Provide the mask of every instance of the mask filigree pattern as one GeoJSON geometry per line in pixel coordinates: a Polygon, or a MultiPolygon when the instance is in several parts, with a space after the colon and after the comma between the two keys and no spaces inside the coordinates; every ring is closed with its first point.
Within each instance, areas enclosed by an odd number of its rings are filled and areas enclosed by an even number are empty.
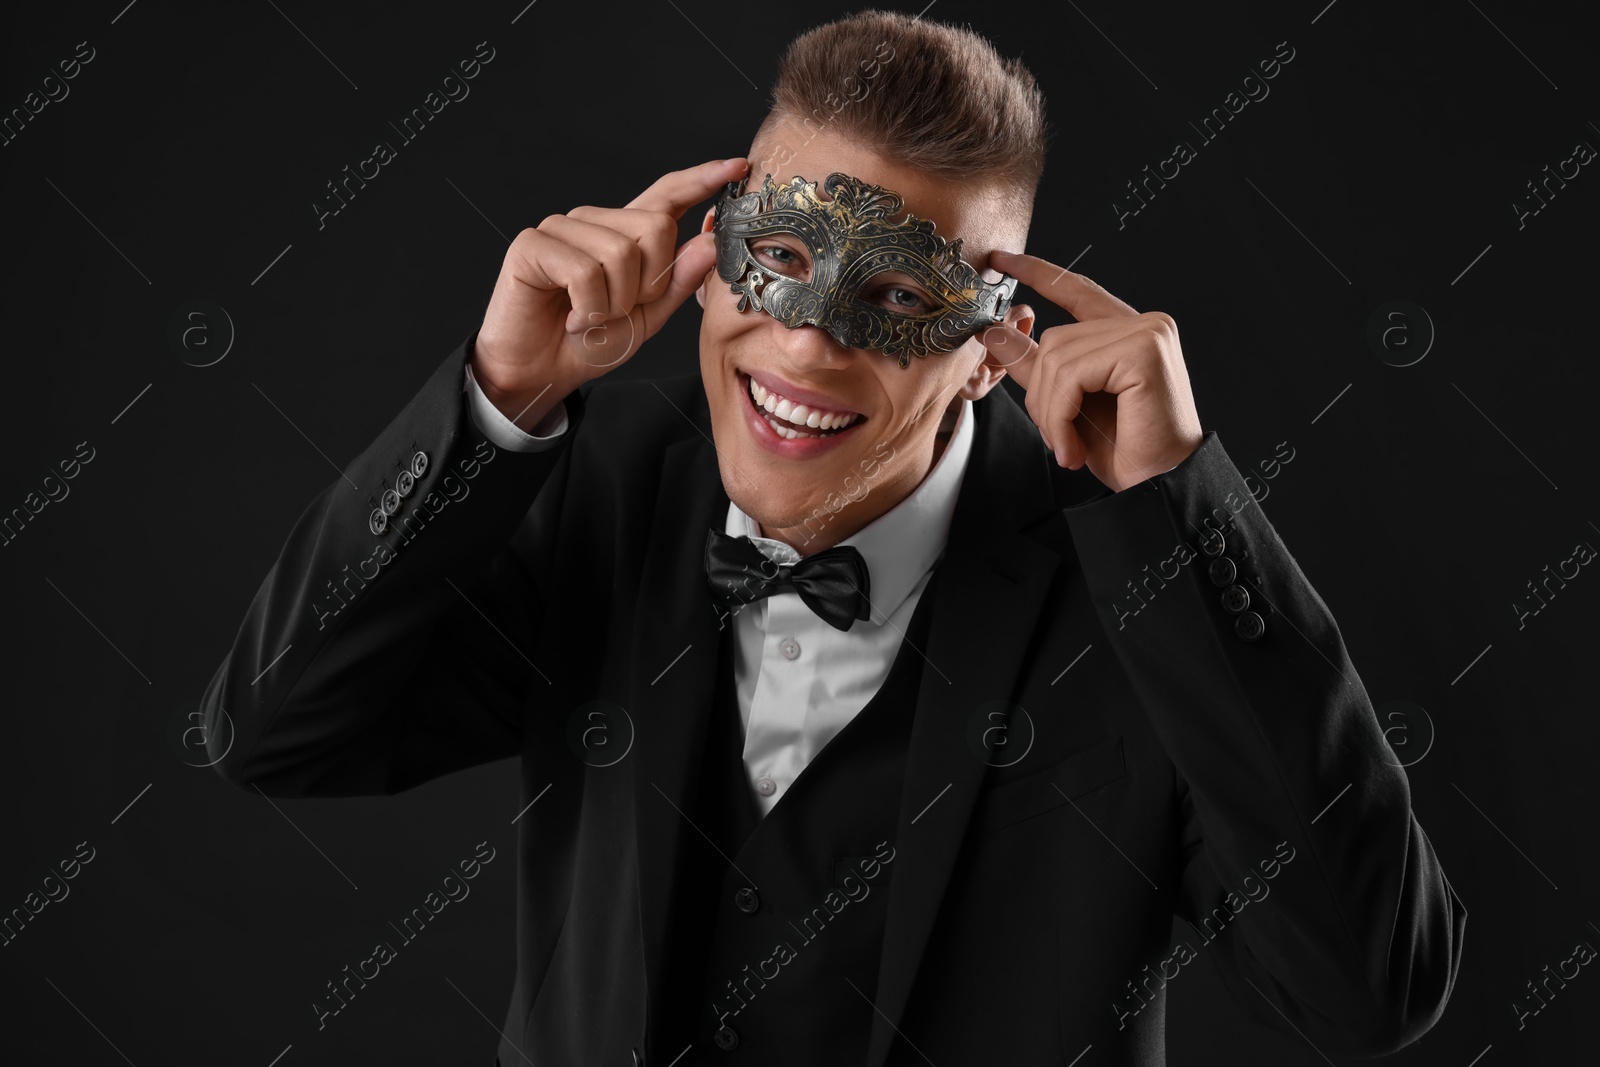
{"type": "Polygon", "coordinates": [[[797,176],[779,186],[768,173],[758,191],[744,193],[746,180],[728,183],[716,207],[717,273],[739,297],[738,311],[763,310],[790,328],[810,324],[824,329],[843,347],[879,350],[908,367],[910,357],[951,351],[987,327],[1003,320],[1018,281],[1006,275],[997,283],[986,282],[961,256],[962,239],[948,242],[934,232],[934,223],[909,214],[897,221],[905,203],[899,194],[835,171],[822,182],[828,201],[818,198],[816,184],[797,176]],[[874,276],[893,271],[909,276],[931,299],[933,307],[916,313],[897,312],[863,297],[874,276]],[[791,236],[805,247],[811,274],[803,281],[757,263],[749,242],[779,234],[791,236]]]}

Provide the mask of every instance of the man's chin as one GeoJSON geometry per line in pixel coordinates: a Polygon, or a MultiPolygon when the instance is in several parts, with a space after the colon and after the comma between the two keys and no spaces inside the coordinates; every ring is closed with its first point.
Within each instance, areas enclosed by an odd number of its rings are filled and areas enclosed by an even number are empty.
{"type": "Polygon", "coordinates": [[[833,514],[820,499],[816,501],[799,501],[792,499],[775,500],[763,497],[734,496],[730,493],[730,500],[745,514],[758,523],[760,528],[767,531],[789,531],[801,527],[810,519],[814,525],[819,518],[832,518],[833,514]]]}

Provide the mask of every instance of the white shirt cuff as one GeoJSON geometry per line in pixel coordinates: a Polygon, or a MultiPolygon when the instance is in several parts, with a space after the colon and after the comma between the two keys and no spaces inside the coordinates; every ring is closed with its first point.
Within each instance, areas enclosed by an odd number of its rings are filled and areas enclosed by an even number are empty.
{"type": "Polygon", "coordinates": [[[525,432],[495,406],[487,397],[473,375],[471,365],[466,364],[464,390],[468,395],[470,415],[478,429],[496,446],[514,452],[534,452],[554,447],[569,428],[564,401],[550,411],[532,433],[525,432]]]}

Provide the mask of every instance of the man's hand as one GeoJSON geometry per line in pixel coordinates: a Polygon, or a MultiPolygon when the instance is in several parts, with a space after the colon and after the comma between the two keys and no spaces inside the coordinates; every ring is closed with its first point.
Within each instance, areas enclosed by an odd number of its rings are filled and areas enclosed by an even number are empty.
{"type": "Polygon", "coordinates": [[[1026,408],[1060,465],[1077,470],[1086,463],[1098,480],[1117,492],[1174,467],[1193,452],[1204,440],[1173,318],[1162,312],[1139,313],[1087,278],[1030,255],[994,251],[989,265],[1010,275],[1071,314],[1078,321],[1045,330],[1037,343],[1008,323],[988,328],[980,338],[988,351],[985,361],[1010,373],[1026,391],[1026,408]]]}
{"type": "Polygon", "coordinates": [[[714,235],[706,231],[674,249],[680,216],[744,174],[748,161],[739,158],[710,162],[662,176],[624,208],[579,207],[520,232],[507,252],[474,347],[472,373],[490,400],[525,430],[537,425],[554,406],[584,383],[625,362],[701,284],[715,263],[714,235]]]}

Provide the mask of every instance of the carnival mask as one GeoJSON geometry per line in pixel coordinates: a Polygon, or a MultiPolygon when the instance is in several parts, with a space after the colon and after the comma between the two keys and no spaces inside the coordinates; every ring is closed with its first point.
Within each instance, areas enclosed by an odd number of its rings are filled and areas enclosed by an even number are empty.
{"type": "Polygon", "coordinates": [[[1006,275],[997,283],[986,282],[961,256],[961,239],[949,242],[934,233],[934,223],[909,214],[895,222],[905,203],[900,195],[835,171],[822,182],[829,201],[818,199],[816,185],[797,175],[780,187],[766,174],[760,191],[743,193],[747,178],[728,183],[716,206],[717,273],[740,298],[737,309],[764,311],[791,329],[806,324],[822,327],[843,347],[878,350],[908,367],[910,357],[952,351],[986,328],[1004,320],[1018,281],[1006,275]],[[931,299],[931,309],[900,313],[864,297],[872,278],[888,271],[908,276],[931,299]],[[778,273],[755,259],[750,242],[777,234],[788,235],[803,244],[811,269],[807,280],[778,273]]]}

